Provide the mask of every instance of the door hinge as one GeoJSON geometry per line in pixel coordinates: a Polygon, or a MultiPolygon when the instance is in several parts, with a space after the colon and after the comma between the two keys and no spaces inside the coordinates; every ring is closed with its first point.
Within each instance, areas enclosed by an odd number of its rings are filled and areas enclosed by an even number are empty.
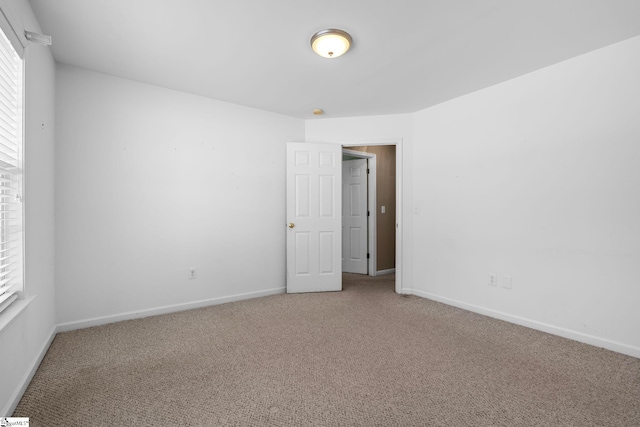
{"type": "Polygon", "coordinates": [[[370,255],[371,254],[367,253],[367,259],[370,259],[370,255]]]}
{"type": "Polygon", "coordinates": [[[367,211],[367,215],[369,218],[370,214],[370,211],[367,211]]]}
{"type": "Polygon", "coordinates": [[[367,169],[367,174],[370,174],[370,169],[367,169]]]}

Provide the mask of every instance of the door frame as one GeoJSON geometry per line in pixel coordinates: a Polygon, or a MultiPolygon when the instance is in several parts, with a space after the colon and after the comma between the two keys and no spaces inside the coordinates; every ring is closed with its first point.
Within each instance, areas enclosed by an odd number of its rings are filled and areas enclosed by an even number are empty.
{"type": "Polygon", "coordinates": [[[376,155],[371,153],[347,149],[343,144],[342,153],[351,156],[367,160],[367,167],[370,171],[367,175],[367,209],[370,214],[368,218],[367,225],[368,229],[367,233],[367,251],[370,255],[367,263],[368,273],[369,276],[377,276],[377,213],[376,170],[376,155]]]}
{"type": "Polygon", "coordinates": [[[403,138],[374,138],[372,139],[364,139],[356,141],[351,141],[341,142],[343,149],[348,147],[359,146],[394,145],[396,148],[396,246],[395,261],[396,265],[395,269],[395,292],[399,294],[404,294],[402,285],[403,281],[403,273],[402,256],[403,252],[402,248],[403,238],[403,195],[402,191],[403,187],[403,171],[402,167],[403,163],[403,150],[402,148],[403,138]]]}

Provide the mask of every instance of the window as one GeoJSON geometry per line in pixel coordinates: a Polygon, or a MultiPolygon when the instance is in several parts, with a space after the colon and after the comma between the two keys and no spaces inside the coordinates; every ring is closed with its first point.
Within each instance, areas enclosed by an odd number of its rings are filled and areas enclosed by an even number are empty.
{"type": "Polygon", "coordinates": [[[7,38],[4,32],[0,30],[0,312],[12,303],[21,293],[23,289],[23,263],[22,226],[23,222],[22,203],[22,160],[23,138],[23,91],[22,87],[23,73],[23,61],[7,38]]]}

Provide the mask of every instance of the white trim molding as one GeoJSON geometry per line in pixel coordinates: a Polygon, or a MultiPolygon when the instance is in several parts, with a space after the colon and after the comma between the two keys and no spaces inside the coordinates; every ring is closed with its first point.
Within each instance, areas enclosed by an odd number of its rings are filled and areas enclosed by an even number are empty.
{"type": "Polygon", "coordinates": [[[57,332],[64,332],[123,321],[188,310],[243,300],[283,293],[286,291],[286,287],[281,287],[259,291],[232,295],[185,303],[177,304],[155,308],[129,312],[113,315],[98,317],[72,322],[58,324],[57,332]]]}
{"type": "Polygon", "coordinates": [[[367,208],[370,214],[368,218],[368,251],[370,255],[368,266],[368,276],[376,276],[377,272],[377,183],[377,156],[371,153],[347,149],[343,147],[342,152],[347,155],[367,160],[367,169],[371,170],[367,175],[367,208]]]}
{"type": "Polygon", "coordinates": [[[57,328],[54,326],[51,330],[48,337],[45,341],[38,354],[21,380],[18,386],[11,395],[6,407],[0,411],[0,416],[10,416],[14,411],[24,394],[27,388],[45,356],[57,333],[57,328]]]}
{"type": "Polygon", "coordinates": [[[414,289],[413,294],[417,296],[460,308],[469,311],[506,321],[515,324],[587,344],[635,357],[640,359],[640,348],[622,343],[556,326],[517,316],[491,309],[466,303],[456,300],[426,292],[414,289]]]}
{"type": "Polygon", "coordinates": [[[15,319],[38,295],[34,295],[23,299],[19,299],[14,302],[8,307],[0,314],[0,332],[15,319]]]}
{"type": "MultiPolygon", "coordinates": [[[[57,333],[64,332],[112,323],[122,321],[187,310],[260,297],[284,293],[287,288],[281,287],[260,291],[240,294],[187,303],[168,306],[95,318],[74,322],[63,323],[53,327],[35,359],[31,364],[15,391],[11,395],[6,407],[0,411],[0,416],[10,416],[14,411],[41,363],[53,341],[57,333]]],[[[25,306],[35,297],[27,299],[25,306]]],[[[20,300],[13,305],[21,303],[20,300]]],[[[25,308],[21,306],[20,311],[25,308]]]]}
{"type": "Polygon", "coordinates": [[[343,148],[348,148],[354,146],[365,146],[392,145],[396,147],[396,256],[395,263],[396,267],[395,288],[395,292],[399,294],[407,294],[403,287],[403,172],[403,138],[400,137],[396,138],[368,138],[357,140],[339,142],[343,148]]]}

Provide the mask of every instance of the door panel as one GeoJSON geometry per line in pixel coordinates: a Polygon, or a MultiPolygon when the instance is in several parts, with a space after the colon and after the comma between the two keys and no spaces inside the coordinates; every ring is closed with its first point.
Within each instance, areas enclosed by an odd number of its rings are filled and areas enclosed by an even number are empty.
{"type": "Polygon", "coordinates": [[[309,264],[310,266],[309,236],[309,232],[296,232],[295,235],[295,269],[296,275],[309,275],[310,273],[309,264]]]}
{"type": "Polygon", "coordinates": [[[334,252],[335,248],[334,242],[335,238],[334,237],[335,233],[333,232],[324,231],[319,233],[320,251],[319,270],[319,274],[323,275],[332,274],[336,274],[334,263],[334,252]]]}
{"type": "Polygon", "coordinates": [[[287,235],[286,241],[287,255],[287,293],[330,291],[342,290],[340,234],[342,201],[340,195],[342,178],[341,161],[342,155],[341,146],[332,144],[287,143],[286,197],[287,235]]]}
{"type": "Polygon", "coordinates": [[[343,238],[342,247],[343,251],[342,268],[343,272],[366,274],[368,270],[367,251],[367,159],[357,159],[353,160],[343,161],[343,211],[342,224],[343,230],[342,234],[343,238]]]}
{"type": "Polygon", "coordinates": [[[300,174],[295,176],[296,185],[295,192],[296,192],[295,199],[296,213],[295,217],[308,217],[310,209],[309,206],[309,176],[300,174]]]}
{"type": "Polygon", "coordinates": [[[319,175],[320,189],[319,188],[320,196],[320,217],[327,218],[333,218],[337,215],[334,210],[335,200],[336,196],[335,191],[335,176],[319,175]]]}

